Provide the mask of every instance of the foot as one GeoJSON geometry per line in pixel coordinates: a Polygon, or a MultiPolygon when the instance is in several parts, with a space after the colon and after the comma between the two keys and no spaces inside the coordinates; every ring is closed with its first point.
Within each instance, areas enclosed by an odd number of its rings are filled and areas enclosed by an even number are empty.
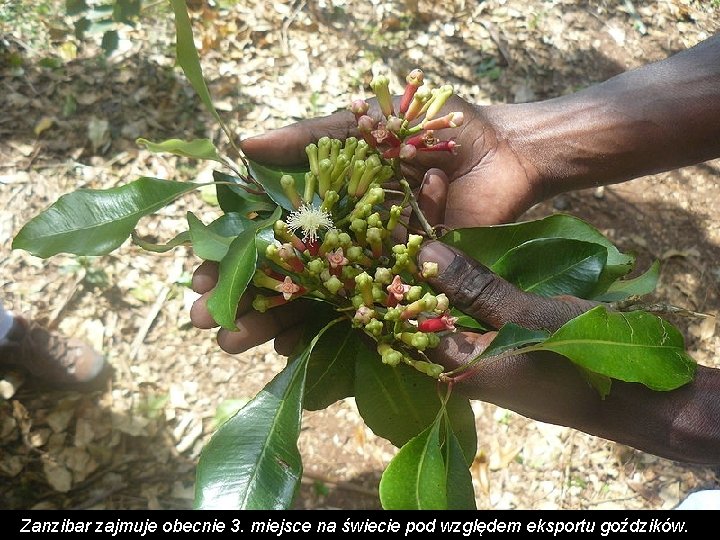
{"type": "Polygon", "coordinates": [[[107,365],[103,357],[87,344],[74,338],[66,338],[53,333],[36,323],[27,320],[19,316],[15,316],[14,324],[7,337],[0,346],[0,366],[15,366],[24,370],[33,377],[53,388],[88,388],[102,379],[101,375],[108,372],[107,365]]]}

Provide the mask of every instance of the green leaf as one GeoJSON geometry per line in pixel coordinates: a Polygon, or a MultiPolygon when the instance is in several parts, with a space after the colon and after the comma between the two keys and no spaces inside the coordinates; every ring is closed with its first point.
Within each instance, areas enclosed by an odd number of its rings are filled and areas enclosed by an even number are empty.
{"type": "Polygon", "coordinates": [[[207,109],[212,115],[223,127],[227,132],[221,119],[214,106],[207,86],[203,76],[198,53],[194,43],[191,23],[186,9],[185,0],[169,0],[175,15],[176,39],[176,53],[177,61],[196,92],[207,109]]]}
{"type": "Polygon", "coordinates": [[[308,410],[320,410],[326,408],[336,401],[353,395],[355,362],[360,351],[367,347],[360,338],[359,331],[352,328],[349,321],[345,321],[326,331],[314,348],[309,361],[307,382],[305,391],[304,408],[308,410]]]}
{"type": "Polygon", "coordinates": [[[443,450],[444,454],[445,472],[447,491],[447,509],[470,510],[476,510],[476,504],[471,475],[459,442],[452,430],[447,422],[445,422],[446,427],[445,440],[443,450]]]}
{"type": "Polygon", "coordinates": [[[631,296],[640,296],[651,293],[655,290],[660,274],[660,265],[659,261],[655,261],[647,271],[638,277],[631,279],[617,281],[612,284],[603,295],[596,299],[605,302],[611,302],[625,299],[631,296]]]}
{"type": "Polygon", "coordinates": [[[393,510],[416,510],[447,509],[446,475],[439,439],[439,418],[426,429],[403,446],[387,467],[381,478],[379,490],[381,503],[384,509],[393,510]]]}
{"type": "Polygon", "coordinates": [[[600,294],[614,281],[629,272],[633,268],[634,260],[632,256],[619,252],[611,242],[595,228],[580,219],[564,214],[555,214],[543,219],[496,226],[460,229],[449,232],[441,238],[442,241],[459,249],[490,268],[510,250],[528,241],[544,238],[567,238],[603,245],[607,250],[606,266],[601,276],[593,296],[600,294]]]}
{"type": "Polygon", "coordinates": [[[225,257],[232,242],[232,238],[220,235],[213,231],[210,227],[206,227],[192,212],[187,212],[187,218],[193,250],[197,256],[204,260],[220,261],[225,257]]]}
{"type": "Polygon", "coordinates": [[[295,209],[283,191],[280,182],[280,178],[285,174],[292,176],[295,180],[295,187],[299,194],[303,194],[305,183],[305,174],[308,170],[288,169],[279,169],[271,167],[249,160],[248,159],[249,172],[265,189],[270,198],[283,208],[290,211],[296,210],[295,209]]]}
{"type": "Polygon", "coordinates": [[[168,153],[184,157],[203,160],[212,160],[222,162],[217,150],[211,140],[207,139],[196,139],[189,141],[185,141],[178,139],[170,139],[156,143],[143,138],[137,138],[136,143],[144,146],[153,153],[168,153]]]}
{"type": "Polygon", "coordinates": [[[256,239],[256,229],[252,228],[244,231],[236,238],[232,242],[225,257],[220,261],[218,282],[207,302],[208,309],[214,320],[224,328],[236,331],[236,314],[239,301],[254,273],[257,256],[256,239]]]}
{"type": "Polygon", "coordinates": [[[235,212],[246,215],[252,212],[260,213],[275,210],[276,204],[266,195],[259,195],[248,192],[240,186],[245,184],[240,178],[217,171],[213,171],[213,176],[216,183],[217,196],[221,209],[225,212],[235,212]],[[227,182],[234,185],[226,185],[227,182]]]}
{"type": "Polygon", "coordinates": [[[510,250],[492,265],[491,270],[513,283],[523,290],[544,296],[569,295],[585,298],[589,296],[596,287],[599,277],[604,268],[607,257],[607,248],[599,244],[563,238],[551,238],[528,241],[510,250]]]}
{"type": "Polygon", "coordinates": [[[542,330],[530,330],[517,325],[513,323],[506,323],[500,329],[495,337],[478,358],[485,358],[498,355],[506,351],[518,348],[533,343],[541,342],[549,337],[550,333],[542,330]]]}
{"type": "Polygon", "coordinates": [[[639,311],[626,313],[610,312],[603,306],[598,306],[565,324],[540,345],[529,347],[534,350],[549,350],[565,356],[583,368],[598,374],[628,382],[638,382],[654,390],[672,390],[692,381],[696,370],[696,363],[685,351],[683,335],[668,322],[651,314],[639,311]]]}
{"type": "MultiPolygon", "coordinates": [[[[432,398],[437,395],[437,381],[405,365],[390,367],[382,363],[376,351],[365,348],[358,352],[355,364],[355,395],[357,407],[367,426],[377,435],[387,439],[396,446],[400,447],[421,431],[435,419],[442,405],[440,398],[432,398]]],[[[477,445],[477,436],[472,409],[468,400],[454,392],[446,404],[447,412],[453,428],[459,439],[468,464],[474,459],[477,445]]]]}
{"type": "Polygon", "coordinates": [[[190,231],[183,231],[175,236],[175,237],[165,244],[154,244],[144,240],[132,232],[132,242],[147,251],[159,253],[163,253],[175,248],[176,247],[183,244],[188,244],[191,242],[190,237],[190,231]]]}
{"type": "Polygon", "coordinates": [[[62,196],[50,207],[34,218],[23,227],[13,241],[13,248],[25,249],[34,255],[44,258],[64,252],[80,255],[105,255],[120,246],[130,235],[140,218],[165,206],[183,194],[198,187],[196,184],[176,182],[154,178],[144,177],[120,187],[103,190],[81,189],[62,196]]]}
{"type": "Polygon", "coordinates": [[[586,380],[600,395],[601,399],[605,399],[610,393],[612,384],[612,378],[592,372],[576,364],[575,366],[586,380]]]}
{"type": "Polygon", "coordinates": [[[289,507],[299,484],[302,471],[301,459],[297,446],[302,414],[301,406],[309,356],[323,330],[297,358],[289,361],[285,369],[279,374],[250,402],[216,432],[201,453],[197,469],[195,507],[201,509],[285,509],[289,507]]]}
{"type": "Polygon", "coordinates": [[[451,316],[456,318],[455,325],[466,328],[476,330],[487,330],[488,328],[484,325],[475,319],[465,314],[456,308],[451,308],[451,316]]]}

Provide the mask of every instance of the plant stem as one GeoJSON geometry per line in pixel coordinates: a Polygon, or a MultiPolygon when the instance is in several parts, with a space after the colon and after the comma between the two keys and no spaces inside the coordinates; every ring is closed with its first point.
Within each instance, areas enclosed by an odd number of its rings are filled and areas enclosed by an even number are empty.
{"type": "Polygon", "coordinates": [[[421,210],[419,207],[417,200],[410,187],[409,183],[403,178],[400,183],[404,190],[411,206],[427,236],[436,241],[437,236],[421,210]]]}

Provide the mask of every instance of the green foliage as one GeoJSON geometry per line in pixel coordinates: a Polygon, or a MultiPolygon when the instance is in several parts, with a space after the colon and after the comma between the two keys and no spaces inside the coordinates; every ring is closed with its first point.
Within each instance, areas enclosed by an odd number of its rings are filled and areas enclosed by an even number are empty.
{"type": "Polygon", "coordinates": [[[141,217],[152,213],[165,206],[185,193],[197,188],[196,184],[177,182],[147,177],[143,177],[126,185],[104,190],[83,189],[64,195],[49,208],[31,220],[22,228],[13,241],[13,249],[24,249],[34,255],[45,258],[64,252],[80,255],[105,255],[117,248],[128,238],[141,217]]]}
{"type": "Polygon", "coordinates": [[[216,432],[201,453],[197,473],[195,506],[200,509],[280,509],[289,507],[298,486],[302,472],[302,464],[297,445],[301,421],[301,407],[308,360],[314,343],[298,357],[289,361],[287,367],[270,382],[259,394],[216,432]]]}

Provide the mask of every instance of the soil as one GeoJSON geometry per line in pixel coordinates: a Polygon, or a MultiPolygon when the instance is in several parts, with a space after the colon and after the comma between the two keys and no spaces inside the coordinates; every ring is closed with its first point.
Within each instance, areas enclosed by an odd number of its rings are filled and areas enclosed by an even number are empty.
{"type": "MultiPolygon", "coordinates": [[[[89,393],[43,390],[18,371],[0,372],[0,467],[2,508],[191,508],[197,456],[214,429],[217,406],[227,400],[249,400],[285,363],[268,344],[234,357],[219,350],[212,333],[191,328],[187,311],[195,296],[185,285],[199,261],[186,247],[161,255],[144,253],[128,243],[110,256],[83,259],[61,254],[46,261],[10,249],[11,239],[28,219],[65,193],[81,187],[109,188],[142,176],[182,179],[206,179],[211,170],[188,160],[151,154],[135,145],[135,139],[212,137],[226,151],[225,140],[173,63],[173,28],[164,3],[152,3],[136,26],[119,28],[119,46],[110,57],[103,57],[93,36],[80,42],[72,36],[70,19],[59,17],[64,3],[48,1],[29,11],[17,0],[0,9],[0,107],[0,235],[1,299],[4,305],[68,336],[82,337],[105,354],[115,373],[103,388],[89,393]]],[[[691,46],[719,31],[718,3],[683,0],[640,2],[501,0],[445,2],[328,0],[208,3],[191,1],[205,75],[218,108],[235,133],[247,136],[297,120],[329,113],[365,92],[373,71],[387,70],[398,78],[420,63],[433,83],[450,81],[466,99],[480,103],[532,101],[568,93],[691,46]]],[[[673,462],[570,429],[540,423],[485,403],[474,402],[480,446],[472,470],[478,508],[672,508],[691,491],[720,485],[719,470],[673,462]]],[[[642,269],[658,258],[663,264],[657,300],[717,316],[720,306],[720,160],[614,186],[563,195],[530,210],[528,219],[563,210],[593,223],[625,251],[636,252],[642,269]]],[[[365,427],[351,398],[322,411],[305,414],[300,444],[305,471],[296,508],[378,508],[378,477],[396,450],[365,427]]],[[[208,223],[217,210],[190,195],[140,223],[140,234],[165,242],[181,231],[188,209],[208,223]]],[[[714,318],[672,318],[686,336],[688,349],[700,364],[720,367],[720,335],[714,318]]]]}

